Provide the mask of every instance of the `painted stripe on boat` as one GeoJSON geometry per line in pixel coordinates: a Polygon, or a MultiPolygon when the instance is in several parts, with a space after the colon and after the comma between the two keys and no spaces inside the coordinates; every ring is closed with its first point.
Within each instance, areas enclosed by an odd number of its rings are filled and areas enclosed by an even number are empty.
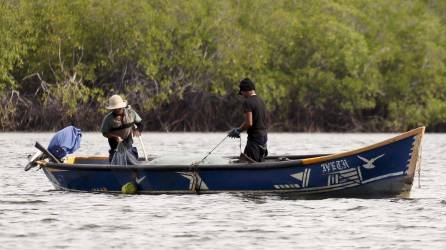
{"type": "Polygon", "coordinates": [[[306,181],[306,185],[304,186],[308,187],[308,185],[310,177],[311,169],[308,169],[307,177],[306,181]]]}
{"type": "Polygon", "coordinates": [[[364,184],[367,183],[382,179],[395,176],[403,175],[404,173],[404,171],[400,171],[400,172],[391,173],[384,175],[376,177],[363,181],[364,184]]]}
{"type": "Polygon", "coordinates": [[[344,173],[342,173],[342,177],[346,178],[355,176],[356,177],[357,175],[356,168],[355,171],[344,173]]]}
{"type": "Polygon", "coordinates": [[[361,170],[359,166],[358,165],[357,170],[360,182],[363,183],[363,180],[361,170]]]}

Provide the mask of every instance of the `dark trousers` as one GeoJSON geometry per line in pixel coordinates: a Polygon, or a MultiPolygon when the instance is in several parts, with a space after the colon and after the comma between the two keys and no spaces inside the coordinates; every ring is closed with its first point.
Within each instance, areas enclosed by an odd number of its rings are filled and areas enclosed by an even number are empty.
{"type": "Polygon", "coordinates": [[[266,143],[262,145],[257,142],[253,140],[250,140],[248,139],[246,146],[244,150],[244,154],[246,155],[257,162],[263,162],[265,157],[268,155],[268,152],[266,143]]]}

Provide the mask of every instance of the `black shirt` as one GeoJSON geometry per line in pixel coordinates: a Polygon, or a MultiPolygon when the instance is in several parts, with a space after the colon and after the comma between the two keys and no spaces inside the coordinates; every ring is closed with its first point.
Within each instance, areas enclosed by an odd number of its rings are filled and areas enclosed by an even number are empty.
{"type": "MultiPolygon", "coordinates": [[[[252,116],[253,122],[252,126],[247,130],[248,140],[257,140],[261,139],[261,141],[266,139],[267,132],[266,109],[264,103],[256,94],[245,99],[243,103],[243,109],[244,113],[248,112],[252,112],[252,116]]],[[[267,143],[266,142],[260,144],[267,143]]]]}

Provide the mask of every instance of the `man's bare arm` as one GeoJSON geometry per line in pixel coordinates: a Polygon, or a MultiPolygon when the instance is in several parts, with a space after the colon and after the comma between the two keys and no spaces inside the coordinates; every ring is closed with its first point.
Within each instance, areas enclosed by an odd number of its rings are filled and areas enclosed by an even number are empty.
{"type": "Polygon", "coordinates": [[[245,121],[241,124],[239,128],[240,128],[240,131],[243,131],[248,129],[253,125],[252,112],[245,112],[245,121]]]}

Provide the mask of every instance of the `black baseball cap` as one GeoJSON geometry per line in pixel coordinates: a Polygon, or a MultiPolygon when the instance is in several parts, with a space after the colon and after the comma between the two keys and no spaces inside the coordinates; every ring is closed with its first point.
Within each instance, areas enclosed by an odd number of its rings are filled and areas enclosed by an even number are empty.
{"type": "Polygon", "coordinates": [[[255,86],[253,82],[248,78],[246,78],[240,81],[240,83],[239,88],[240,86],[239,95],[242,95],[241,91],[248,91],[255,90],[255,86]]]}

